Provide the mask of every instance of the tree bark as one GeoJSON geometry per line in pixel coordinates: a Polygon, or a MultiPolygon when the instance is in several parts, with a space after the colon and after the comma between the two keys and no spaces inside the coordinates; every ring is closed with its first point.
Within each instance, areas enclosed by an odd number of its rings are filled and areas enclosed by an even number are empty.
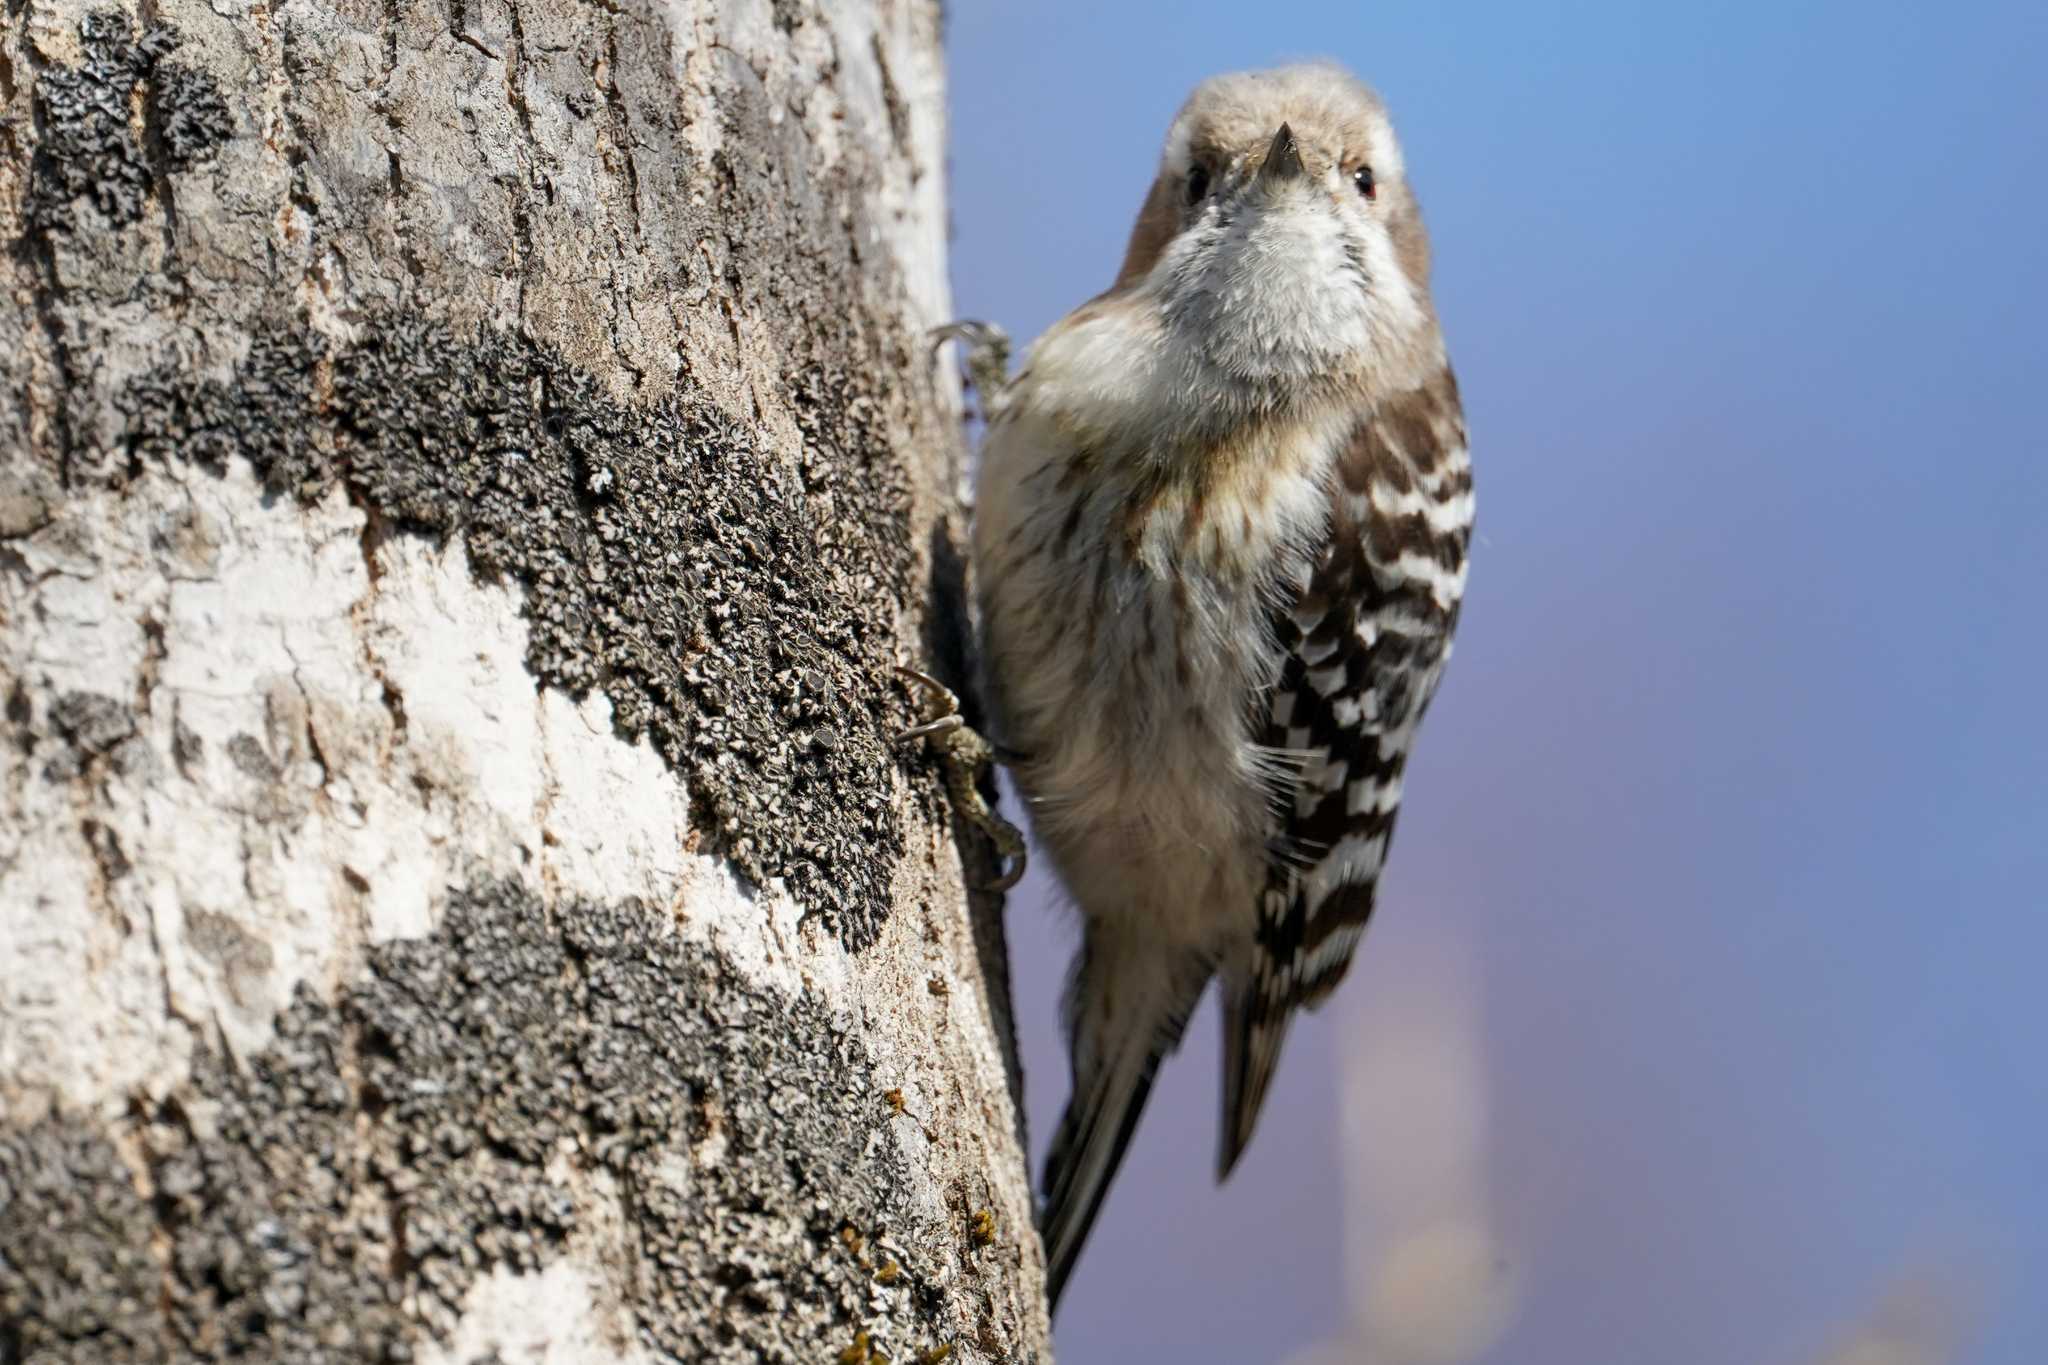
{"type": "Polygon", "coordinates": [[[913,714],[890,663],[965,669],[957,395],[933,373],[921,334],[946,317],[940,21],[933,0],[447,0],[0,1],[0,529],[0,1361],[937,1361],[1045,1360],[1048,1327],[1021,1145],[998,904],[970,896],[930,759],[888,743],[913,714]]]}

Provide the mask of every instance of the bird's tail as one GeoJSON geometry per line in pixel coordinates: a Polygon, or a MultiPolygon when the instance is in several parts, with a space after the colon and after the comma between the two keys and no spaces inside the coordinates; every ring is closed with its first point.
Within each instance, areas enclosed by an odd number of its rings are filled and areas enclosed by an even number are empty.
{"type": "Polygon", "coordinates": [[[1277,1065],[1293,1013],[1294,1001],[1262,997],[1258,983],[1226,971],[1223,987],[1223,1082],[1217,1170],[1218,1182],[1227,1178],[1250,1141],[1277,1065]]]}
{"type": "Polygon", "coordinates": [[[1073,1075],[1072,1094],[1057,1131],[1045,1166],[1040,1230],[1047,1260],[1050,1301],[1056,1306],[1137,1125],[1161,1059],[1175,1049],[1210,973],[1209,959],[1193,952],[1174,958],[1163,954],[1157,942],[1138,943],[1091,926],[1071,974],[1064,1005],[1073,1075]]]}

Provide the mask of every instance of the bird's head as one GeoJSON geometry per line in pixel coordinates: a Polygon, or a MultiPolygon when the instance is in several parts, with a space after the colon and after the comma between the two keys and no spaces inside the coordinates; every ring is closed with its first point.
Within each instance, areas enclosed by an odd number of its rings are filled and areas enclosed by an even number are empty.
{"type": "Polygon", "coordinates": [[[1133,232],[1116,288],[1149,295],[1169,331],[1211,371],[1255,386],[1322,379],[1390,386],[1441,362],[1441,345],[1428,286],[1429,248],[1385,106],[1369,88],[1335,65],[1311,64],[1215,77],[1195,89],[1169,130],[1156,179],[1133,232]]]}

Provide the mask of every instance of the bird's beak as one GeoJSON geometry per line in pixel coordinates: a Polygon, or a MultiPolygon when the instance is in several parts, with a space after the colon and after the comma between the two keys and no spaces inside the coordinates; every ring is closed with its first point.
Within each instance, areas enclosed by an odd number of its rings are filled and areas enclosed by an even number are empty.
{"type": "Polygon", "coordinates": [[[1299,178],[1304,173],[1304,165],[1289,125],[1283,122],[1271,142],[1258,175],[1260,182],[1269,187],[1299,178]]]}

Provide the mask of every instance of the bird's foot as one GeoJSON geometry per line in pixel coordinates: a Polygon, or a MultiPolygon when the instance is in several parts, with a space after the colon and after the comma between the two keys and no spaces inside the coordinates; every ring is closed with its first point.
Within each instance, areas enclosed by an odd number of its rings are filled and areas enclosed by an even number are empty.
{"type": "Polygon", "coordinates": [[[950,339],[960,341],[964,348],[964,372],[976,391],[984,422],[992,422],[1000,409],[1009,378],[1010,339],[1002,328],[992,323],[962,320],[933,329],[929,334],[934,351],[950,339]]]}
{"type": "Polygon", "coordinates": [[[894,670],[924,692],[924,721],[892,737],[897,744],[924,739],[938,756],[955,811],[981,830],[993,844],[999,857],[999,877],[977,890],[1004,891],[1015,885],[1025,869],[1026,847],[1022,834],[993,809],[980,790],[980,777],[996,761],[996,748],[964,722],[955,693],[925,672],[897,665],[894,670]]]}

